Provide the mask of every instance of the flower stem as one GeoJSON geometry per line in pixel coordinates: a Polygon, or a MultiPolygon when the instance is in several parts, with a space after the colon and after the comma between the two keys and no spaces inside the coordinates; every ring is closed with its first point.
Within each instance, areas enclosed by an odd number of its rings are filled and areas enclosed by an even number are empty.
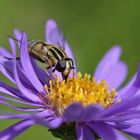
{"type": "Polygon", "coordinates": [[[66,124],[67,123],[64,124],[59,128],[52,130],[50,130],[54,136],[59,138],[63,140],[76,140],[75,128],[75,124],[73,123],[68,123],[66,124]]]}

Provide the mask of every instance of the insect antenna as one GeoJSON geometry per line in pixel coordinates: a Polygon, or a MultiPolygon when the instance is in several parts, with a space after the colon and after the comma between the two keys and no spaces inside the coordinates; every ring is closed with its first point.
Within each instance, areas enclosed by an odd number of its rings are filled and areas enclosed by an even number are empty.
{"type": "Polygon", "coordinates": [[[17,39],[12,36],[6,34],[3,36],[5,36],[14,40],[18,42],[22,42],[21,41],[17,39]]]}
{"type": "MultiPolygon", "coordinates": [[[[17,39],[12,36],[6,34],[2,36],[10,38],[20,43],[21,41],[17,39]]],[[[13,60],[13,58],[11,58],[3,56],[5,58],[8,60],[13,60]]],[[[16,60],[20,60],[20,57],[16,57],[16,60]]]]}

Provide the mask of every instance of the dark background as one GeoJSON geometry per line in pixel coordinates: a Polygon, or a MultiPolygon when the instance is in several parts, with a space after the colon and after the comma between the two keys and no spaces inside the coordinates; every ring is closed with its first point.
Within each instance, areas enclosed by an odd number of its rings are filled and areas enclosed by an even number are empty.
{"type": "MultiPolygon", "coordinates": [[[[140,59],[140,26],[140,1],[138,0],[78,0],[77,1],[73,0],[23,0],[25,1],[17,0],[0,0],[0,44],[4,47],[10,50],[8,42],[8,38],[4,36],[5,34],[12,35],[13,28],[18,28],[28,33],[30,39],[37,39],[44,40],[44,32],[46,20],[50,18],[55,19],[63,31],[75,55],[77,62],[77,67],[82,73],[86,72],[92,74],[101,58],[108,49],[114,45],[121,45],[123,49],[122,59],[127,62],[129,70],[128,77],[130,78],[136,70],[138,62],[140,59]]],[[[41,140],[47,139],[55,140],[47,130],[47,129],[40,126],[34,126],[16,139],[19,140],[29,140],[33,139],[35,140],[39,138],[41,140]]],[[[14,122],[12,121],[0,121],[0,130],[8,126],[14,122]]],[[[3,106],[0,106],[1,109],[4,109],[3,106]]],[[[1,76],[0,78],[2,79],[5,77],[1,76]]]]}

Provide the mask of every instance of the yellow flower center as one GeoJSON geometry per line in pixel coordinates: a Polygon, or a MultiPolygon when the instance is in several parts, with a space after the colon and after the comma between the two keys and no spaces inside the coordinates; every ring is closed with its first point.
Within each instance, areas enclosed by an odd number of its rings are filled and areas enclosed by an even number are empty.
{"type": "Polygon", "coordinates": [[[109,90],[109,86],[106,83],[106,81],[96,82],[96,81],[93,77],[91,80],[91,76],[85,73],[83,77],[81,73],[79,73],[72,78],[73,79],[68,78],[67,81],[63,80],[64,81],[60,81],[60,78],[56,77],[55,77],[53,81],[50,81],[48,86],[46,85],[45,84],[45,89],[47,93],[48,103],[56,112],[58,115],[62,115],[65,108],[71,104],[75,102],[81,103],[84,106],[98,104],[102,105],[105,109],[106,108],[113,104],[117,95],[117,93],[115,89],[109,90]]]}

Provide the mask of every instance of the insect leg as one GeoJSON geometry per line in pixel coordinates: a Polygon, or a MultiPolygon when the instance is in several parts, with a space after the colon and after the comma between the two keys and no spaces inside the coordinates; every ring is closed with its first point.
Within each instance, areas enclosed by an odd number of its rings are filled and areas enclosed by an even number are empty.
{"type": "Polygon", "coordinates": [[[54,73],[56,69],[55,68],[51,71],[54,73]]]}
{"type": "Polygon", "coordinates": [[[63,80],[67,81],[68,77],[68,75],[66,75],[63,73],[61,73],[62,75],[63,80]]]}
{"type": "MultiPolygon", "coordinates": [[[[13,60],[13,58],[3,57],[9,60],[13,60]]],[[[20,60],[20,57],[16,57],[16,60],[20,60]]]]}

